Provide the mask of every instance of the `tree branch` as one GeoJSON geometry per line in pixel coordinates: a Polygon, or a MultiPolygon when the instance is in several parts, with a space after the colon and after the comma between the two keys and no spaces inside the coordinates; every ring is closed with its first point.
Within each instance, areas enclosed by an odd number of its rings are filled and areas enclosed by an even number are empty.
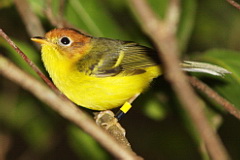
{"type": "Polygon", "coordinates": [[[200,91],[206,95],[210,98],[214,100],[217,103],[224,107],[226,111],[227,111],[235,117],[240,120],[240,111],[232,104],[224,98],[222,97],[216,92],[204,83],[196,78],[194,77],[188,76],[189,80],[192,85],[193,86],[200,90],[200,91]]]}
{"type": "Polygon", "coordinates": [[[171,0],[169,3],[169,5],[166,16],[166,22],[164,23],[168,24],[166,25],[173,28],[169,29],[174,33],[176,33],[179,20],[180,12],[180,7],[179,0],[171,0]]]}
{"type": "Polygon", "coordinates": [[[240,4],[236,2],[233,0],[227,0],[227,2],[228,2],[233,6],[239,10],[240,10],[240,4]]]}
{"type": "Polygon", "coordinates": [[[52,4],[53,3],[52,0],[47,0],[46,7],[43,12],[44,12],[44,13],[51,24],[52,25],[58,28],[68,27],[69,28],[74,28],[74,26],[73,26],[67,22],[64,18],[64,12],[66,0],[61,0],[59,1],[58,12],[56,15],[53,13],[52,4]]]}
{"type": "Polygon", "coordinates": [[[129,160],[142,159],[135,154],[135,153],[119,144],[109,135],[102,129],[98,126],[95,123],[89,116],[68,100],[57,95],[51,90],[47,87],[17,67],[7,59],[0,55],[0,74],[13,81],[22,87],[29,91],[38,98],[45,103],[51,108],[57,112],[62,116],[75,124],[86,132],[99,142],[104,147],[118,159],[131,159],[129,160]]]}
{"type": "Polygon", "coordinates": [[[171,84],[181,103],[183,107],[187,112],[195,125],[197,130],[204,142],[210,154],[213,159],[225,160],[229,158],[228,154],[225,148],[221,142],[219,137],[215,133],[214,131],[208,123],[208,121],[204,113],[203,108],[204,107],[200,100],[196,95],[188,82],[186,77],[179,67],[180,61],[178,57],[179,53],[175,32],[176,31],[171,29],[177,27],[168,25],[176,25],[176,23],[166,23],[170,20],[159,20],[146,2],[145,0],[129,0],[132,7],[136,12],[140,19],[141,24],[147,34],[151,37],[155,44],[159,54],[163,63],[165,77],[171,84]]]}
{"type": "Polygon", "coordinates": [[[14,0],[16,7],[17,8],[24,23],[30,36],[32,37],[37,34],[38,35],[42,35],[44,34],[44,30],[39,19],[38,18],[32,11],[31,8],[26,0],[14,0]]]}
{"type": "Polygon", "coordinates": [[[15,51],[22,57],[24,61],[26,61],[29,66],[41,77],[39,78],[42,78],[50,88],[56,92],[56,93],[61,94],[61,93],[55,86],[41,71],[25,54],[19,49],[16,45],[4,32],[0,27],[0,36],[4,38],[15,51]]]}

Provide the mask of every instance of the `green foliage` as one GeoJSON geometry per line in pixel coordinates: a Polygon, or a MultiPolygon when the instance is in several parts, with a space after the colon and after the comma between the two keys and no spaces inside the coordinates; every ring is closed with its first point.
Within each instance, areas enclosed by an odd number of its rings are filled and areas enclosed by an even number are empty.
{"type": "Polygon", "coordinates": [[[155,120],[160,120],[164,118],[165,118],[166,114],[166,111],[163,106],[161,106],[158,99],[148,98],[144,106],[144,111],[142,111],[146,114],[145,115],[155,120]]]}
{"type": "Polygon", "coordinates": [[[193,28],[195,20],[196,14],[196,7],[197,3],[196,0],[183,0],[181,6],[182,8],[180,18],[179,26],[177,35],[178,37],[178,39],[180,51],[185,52],[186,49],[189,42],[188,42],[192,33],[193,28]]]}
{"type": "MultiPolygon", "coordinates": [[[[55,159],[108,159],[112,158],[89,136],[79,129],[73,126],[48,109],[45,105],[5,78],[0,77],[0,135],[5,132],[12,135],[12,144],[7,159],[19,159],[19,155],[29,154],[30,159],[55,159]],[[17,151],[13,146],[24,146],[26,151],[17,151]],[[65,148],[60,151],[59,146],[65,148]],[[34,157],[29,153],[35,153],[34,157]],[[61,152],[60,157],[56,156],[61,152]]],[[[240,89],[240,63],[239,40],[240,34],[239,11],[234,8],[224,1],[215,0],[211,1],[182,0],[177,34],[180,50],[184,57],[219,65],[229,70],[233,73],[224,77],[217,77],[204,74],[195,74],[220,94],[240,109],[239,93],[240,89]]],[[[200,159],[199,149],[202,144],[188,116],[181,108],[168,83],[161,76],[151,84],[151,89],[139,98],[134,104],[134,109],[123,119],[122,124],[126,128],[130,143],[136,152],[147,159],[177,159],[200,159]]],[[[153,46],[150,40],[142,31],[126,0],[70,0],[65,2],[63,16],[64,20],[72,26],[91,35],[133,41],[149,46],[153,46]]],[[[0,5],[0,12],[1,26],[23,52],[43,70],[40,53],[29,39],[29,36],[13,1],[1,0],[0,5]]],[[[206,106],[205,110],[212,125],[220,134],[222,139],[227,145],[233,159],[240,159],[240,153],[233,150],[239,150],[240,142],[231,142],[231,139],[237,139],[233,133],[238,133],[240,129],[234,125],[232,131],[226,131],[220,128],[227,128],[228,116],[222,107],[216,104],[205,96],[201,95],[206,106]]],[[[22,59],[4,40],[0,37],[0,53],[5,55],[25,71],[39,78],[22,59]]],[[[46,31],[53,27],[44,13],[44,9],[48,7],[47,1],[38,1],[28,0],[30,7],[41,21],[46,31]]],[[[159,18],[166,18],[167,8],[169,4],[169,0],[148,0],[149,4],[159,18]]],[[[57,0],[52,0],[51,6],[55,19],[59,14],[59,6],[61,2],[57,0]]],[[[202,159],[208,159],[206,152],[201,152],[202,159]]]]}
{"type": "Polygon", "coordinates": [[[82,159],[94,160],[99,159],[105,159],[103,160],[109,159],[108,155],[107,154],[96,142],[93,138],[78,128],[70,125],[68,129],[69,133],[69,142],[76,154],[82,159]]]}
{"type": "Polygon", "coordinates": [[[221,81],[216,85],[212,85],[213,88],[217,90],[217,91],[237,107],[240,109],[240,103],[238,94],[240,90],[240,69],[239,71],[240,66],[239,62],[240,58],[240,53],[235,51],[214,49],[215,50],[210,50],[205,53],[200,57],[199,58],[204,61],[215,64],[220,65],[232,72],[231,76],[227,76],[218,80],[221,81]]]}

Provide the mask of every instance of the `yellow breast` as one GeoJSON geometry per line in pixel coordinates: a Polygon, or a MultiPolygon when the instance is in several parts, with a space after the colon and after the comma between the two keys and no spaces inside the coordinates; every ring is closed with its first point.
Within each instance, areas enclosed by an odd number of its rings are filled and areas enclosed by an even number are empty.
{"type": "Polygon", "coordinates": [[[160,70],[158,66],[148,67],[145,73],[134,75],[129,76],[119,75],[110,77],[106,77],[98,78],[100,77],[89,76],[83,73],[78,71],[77,68],[71,60],[61,57],[57,51],[46,45],[45,47],[43,44],[42,51],[42,58],[45,66],[48,72],[54,83],[59,89],[62,92],[71,100],[75,103],[79,105],[90,109],[97,110],[103,110],[115,108],[120,106],[132,97],[137,94],[142,92],[146,88],[147,88],[152,79],[156,77],[160,74],[160,70]]]}

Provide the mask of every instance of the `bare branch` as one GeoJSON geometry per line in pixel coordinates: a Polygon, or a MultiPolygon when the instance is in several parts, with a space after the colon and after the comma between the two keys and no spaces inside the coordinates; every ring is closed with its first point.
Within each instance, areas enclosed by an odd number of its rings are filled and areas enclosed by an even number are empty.
{"type": "Polygon", "coordinates": [[[7,154],[9,151],[12,144],[12,141],[11,136],[4,133],[0,132],[0,159],[3,160],[7,158],[7,154]]]}
{"type": "Polygon", "coordinates": [[[232,104],[224,98],[222,97],[216,92],[204,83],[196,78],[194,77],[189,76],[189,80],[192,85],[198,89],[203,93],[209,97],[210,98],[211,98],[217,103],[224,107],[227,111],[238,119],[240,120],[240,110],[239,110],[232,104]]]}
{"type": "Polygon", "coordinates": [[[26,0],[16,0],[14,1],[17,8],[26,27],[28,32],[31,37],[35,36],[36,34],[39,35],[44,35],[44,30],[39,19],[38,18],[32,11],[31,8],[26,0]]]}
{"type": "Polygon", "coordinates": [[[142,26],[152,39],[155,43],[160,57],[163,63],[164,71],[166,79],[170,82],[180,101],[183,107],[187,112],[192,120],[197,130],[204,142],[210,154],[213,159],[224,160],[229,159],[229,156],[219,137],[210,126],[206,117],[203,110],[203,105],[200,100],[196,95],[187,80],[185,74],[181,71],[179,67],[180,61],[178,57],[179,53],[175,32],[175,31],[171,29],[175,26],[168,26],[173,23],[167,23],[167,20],[163,21],[159,21],[145,0],[129,0],[133,9],[136,11],[140,19],[142,26]]]}
{"type": "Polygon", "coordinates": [[[55,17],[53,13],[52,9],[51,5],[52,7],[52,0],[47,0],[46,7],[46,9],[44,9],[44,12],[49,21],[52,25],[60,28],[63,27],[61,22],[60,24],[58,18],[55,17]]]}
{"type": "Polygon", "coordinates": [[[227,2],[228,2],[233,6],[239,10],[240,10],[240,4],[236,2],[233,0],[227,0],[227,2]]]}
{"type": "Polygon", "coordinates": [[[179,21],[180,11],[180,7],[179,0],[172,0],[169,2],[169,6],[167,12],[165,22],[166,20],[167,26],[171,27],[171,29],[175,34],[177,30],[177,26],[179,21]]]}
{"type": "Polygon", "coordinates": [[[55,86],[41,71],[25,54],[19,49],[16,45],[4,32],[0,27],[0,36],[2,36],[9,44],[19,55],[23,58],[36,73],[46,82],[48,86],[56,92],[56,93],[61,94],[61,93],[55,86]]]}
{"type": "Polygon", "coordinates": [[[64,16],[64,12],[66,0],[62,0],[59,2],[59,6],[58,13],[57,15],[54,15],[52,8],[52,0],[47,0],[46,7],[44,10],[44,13],[49,21],[52,25],[58,28],[66,27],[71,28],[75,28],[74,26],[70,24],[65,20],[63,14],[64,16]]]}
{"type": "Polygon", "coordinates": [[[47,87],[17,67],[8,60],[0,55],[0,74],[13,81],[22,87],[29,91],[42,101],[47,104],[51,108],[57,112],[62,116],[75,124],[86,132],[94,138],[111,153],[118,159],[127,159],[131,160],[140,159],[135,153],[119,144],[109,135],[102,129],[96,125],[94,121],[84,112],[82,111],[75,105],[66,99],[62,98],[62,97],[57,95],[51,90],[47,87]]]}
{"type": "Polygon", "coordinates": [[[60,0],[59,5],[58,14],[59,24],[60,22],[63,28],[64,26],[64,12],[65,8],[66,0],[60,0]]]}

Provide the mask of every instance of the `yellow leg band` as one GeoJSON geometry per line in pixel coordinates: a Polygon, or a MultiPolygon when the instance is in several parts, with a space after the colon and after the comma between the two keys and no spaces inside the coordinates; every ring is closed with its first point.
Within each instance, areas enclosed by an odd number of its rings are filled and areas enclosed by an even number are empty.
{"type": "Polygon", "coordinates": [[[119,109],[126,114],[130,109],[132,106],[129,102],[125,102],[124,105],[119,109]]]}
{"type": "Polygon", "coordinates": [[[124,104],[116,114],[115,116],[118,120],[119,121],[129,110],[132,106],[129,102],[125,102],[124,104]]]}

